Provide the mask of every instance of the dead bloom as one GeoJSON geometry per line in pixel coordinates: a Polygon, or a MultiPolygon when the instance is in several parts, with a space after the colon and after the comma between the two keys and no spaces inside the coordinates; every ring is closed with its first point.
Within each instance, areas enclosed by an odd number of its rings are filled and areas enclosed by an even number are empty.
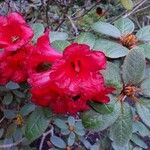
{"type": "Polygon", "coordinates": [[[127,48],[131,49],[137,45],[138,40],[136,36],[132,34],[128,34],[126,35],[121,37],[120,40],[123,46],[127,47],[127,48]]]}

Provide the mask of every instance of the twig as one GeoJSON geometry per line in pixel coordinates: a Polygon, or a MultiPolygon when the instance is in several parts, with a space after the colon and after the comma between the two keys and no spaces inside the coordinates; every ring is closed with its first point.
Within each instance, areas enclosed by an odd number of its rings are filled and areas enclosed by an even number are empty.
{"type": "Polygon", "coordinates": [[[63,23],[65,22],[65,18],[62,19],[62,20],[56,28],[55,31],[59,31],[58,30],[63,23]]]}
{"type": "Polygon", "coordinates": [[[48,28],[49,28],[50,24],[49,20],[49,16],[48,12],[49,10],[49,6],[51,2],[50,0],[47,2],[46,9],[45,7],[46,11],[45,9],[46,13],[46,20],[48,28]]]}
{"type": "Polygon", "coordinates": [[[142,0],[133,10],[123,16],[123,18],[125,18],[129,16],[135,12],[138,8],[144,4],[147,0],[142,0]]]}
{"type": "Polygon", "coordinates": [[[13,147],[18,145],[26,138],[22,138],[22,139],[14,143],[10,144],[8,144],[0,145],[0,148],[3,148],[4,149],[13,147]]]}
{"type": "Polygon", "coordinates": [[[74,22],[70,16],[66,15],[66,16],[69,20],[70,21],[73,28],[75,32],[76,37],[78,35],[79,35],[78,29],[77,28],[75,24],[74,23],[74,22]]]}
{"type": "Polygon", "coordinates": [[[126,9],[125,11],[118,16],[117,17],[113,17],[111,21],[107,21],[110,23],[113,23],[114,22],[124,15],[127,11],[126,9]]]}
{"type": "Polygon", "coordinates": [[[86,13],[84,13],[79,16],[72,18],[72,20],[75,20],[82,17],[87,14],[98,5],[101,1],[102,0],[98,0],[92,7],[91,5],[91,8],[86,11],[84,12],[86,13]]]}
{"type": "Polygon", "coordinates": [[[58,30],[65,21],[66,17],[67,12],[68,14],[69,6],[66,6],[66,9],[63,13],[62,21],[59,23],[55,30],[55,31],[59,31],[58,30]]]}
{"type": "Polygon", "coordinates": [[[138,11],[133,12],[136,13],[137,13],[146,9],[150,7],[150,5],[147,6],[142,8],[137,10],[138,11]]]}
{"type": "Polygon", "coordinates": [[[0,120],[0,123],[6,118],[4,117],[3,116],[0,120]]]}
{"type": "Polygon", "coordinates": [[[51,134],[52,137],[54,133],[53,134],[54,130],[53,126],[51,126],[51,129],[44,133],[43,134],[42,138],[40,143],[39,150],[42,150],[44,142],[45,139],[47,135],[51,134]]]}

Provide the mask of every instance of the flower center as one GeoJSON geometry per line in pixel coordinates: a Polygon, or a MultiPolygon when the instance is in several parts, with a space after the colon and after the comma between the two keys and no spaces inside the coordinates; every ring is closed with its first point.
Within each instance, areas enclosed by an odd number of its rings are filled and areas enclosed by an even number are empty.
{"type": "Polygon", "coordinates": [[[19,114],[17,114],[16,118],[16,122],[15,120],[17,126],[22,126],[24,121],[23,122],[23,117],[19,114]]]}
{"type": "Polygon", "coordinates": [[[17,35],[13,36],[11,38],[12,43],[15,43],[21,38],[17,35]]]}
{"type": "Polygon", "coordinates": [[[126,86],[123,91],[124,95],[128,96],[129,97],[135,96],[137,91],[137,88],[133,86],[126,86]]]}
{"type": "Polygon", "coordinates": [[[128,34],[125,36],[121,37],[120,42],[121,40],[122,45],[130,49],[131,49],[137,45],[138,40],[136,36],[132,34],[128,34]]]}
{"type": "Polygon", "coordinates": [[[78,101],[76,100],[80,99],[81,96],[79,95],[77,95],[73,97],[72,98],[73,101],[78,101]]]}
{"type": "Polygon", "coordinates": [[[73,132],[75,129],[75,127],[73,126],[69,126],[69,131],[73,132]]]}
{"type": "Polygon", "coordinates": [[[139,88],[132,85],[128,85],[124,87],[118,99],[121,101],[124,101],[126,97],[128,97],[135,102],[138,100],[138,97],[141,90],[139,88]]]}
{"type": "Polygon", "coordinates": [[[80,60],[76,60],[78,61],[71,62],[71,66],[76,73],[79,73],[81,68],[81,65],[80,60]]]}
{"type": "Polygon", "coordinates": [[[71,150],[71,147],[68,145],[66,148],[66,150],[71,150]]]}
{"type": "Polygon", "coordinates": [[[36,67],[36,70],[38,73],[46,71],[50,69],[51,65],[49,62],[45,62],[40,64],[36,67]]]}

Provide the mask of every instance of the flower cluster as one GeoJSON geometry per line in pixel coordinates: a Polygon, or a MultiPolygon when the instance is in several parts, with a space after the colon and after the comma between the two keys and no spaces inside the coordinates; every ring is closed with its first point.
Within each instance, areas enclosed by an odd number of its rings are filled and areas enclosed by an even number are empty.
{"type": "Polygon", "coordinates": [[[26,81],[31,85],[31,89],[32,97],[33,102],[39,105],[44,106],[50,107],[54,112],[59,113],[75,113],[79,111],[83,111],[89,109],[87,102],[92,101],[103,103],[109,103],[109,98],[107,94],[111,93],[113,89],[105,86],[103,77],[99,70],[105,69],[106,65],[106,57],[102,52],[98,51],[94,51],[90,49],[90,47],[84,44],[80,44],[74,43],[65,48],[63,53],[58,52],[51,46],[49,36],[49,31],[45,31],[44,35],[38,38],[37,42],[34,45],[32,42],[33,32],[31,28],[27,24],[20,14],[16,13],[12,13],[5,17],[0,17],[0,26],[1,24],[0,33],[0,83],[3,84],[7,83],[9,81],[14,81],[18,83],[26,81]]]}

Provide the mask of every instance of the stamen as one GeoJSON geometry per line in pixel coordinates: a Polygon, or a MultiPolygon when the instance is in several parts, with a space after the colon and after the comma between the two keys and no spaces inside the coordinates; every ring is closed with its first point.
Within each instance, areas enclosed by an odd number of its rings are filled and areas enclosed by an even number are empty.
{"type": "Polygon", "coordinates": [[[11,40],[14,44],[16,42],[20,39],[20,37],[16,35],[17,36],[13,36],[12,35],[11,40]]]}
{"type": "Polygon", "coordinates": [[[40,73],[41,72],[43,72],[49,70],[51,66],[51,64],[47,62],[44,62],[40,64],[36,67],[36,71],[40,73]]]}
{"type": "Polygon", "coordinates": [[[80,69],[81,65],[80,60],[78,60],[74,62],[71,62],[71,65],[74,71],[78,73],[80,72],[80,69]]]}

